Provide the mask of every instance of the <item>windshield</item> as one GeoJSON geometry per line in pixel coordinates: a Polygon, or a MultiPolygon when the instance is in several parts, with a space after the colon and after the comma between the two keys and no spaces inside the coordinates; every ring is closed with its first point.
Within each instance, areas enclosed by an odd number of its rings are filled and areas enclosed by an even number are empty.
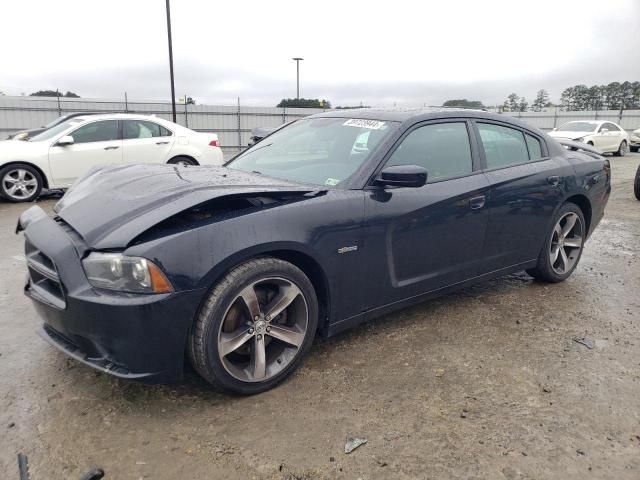
{"type": "Polygon", "coordinates": [[[387,136],[397,128],[398,122],[340,118],[326,118],[320,117],[300,120],[274,133],[227,164],[229,168],[253,172],[288,180],[327,186],[337,186],[353,174],[369,157],[374,148],[387,136]]]}
{"type": "Polygon", "coordinates": [[[558,131],[581,132],[591,132],[595,130],[598,124],[597,123],[576,121],[578,122],[570,122],[566,123],[557,129],[558,131]]]}
{"type": "Polygon", "coordinates": [[[67,118],[66,114],[65,116],[63,116],[59,117],[45,125],[44,128],[48,129],[66,120],[67,118]]]}
{"type": "Polygon", "coordinates": [[[49,140],[69,128],[73,126],[79,125],[84,122],[78,119],[74,119],[62,123],[46,130],[39,134],[29,139],[30,142],[33,142],[49,140]]]}

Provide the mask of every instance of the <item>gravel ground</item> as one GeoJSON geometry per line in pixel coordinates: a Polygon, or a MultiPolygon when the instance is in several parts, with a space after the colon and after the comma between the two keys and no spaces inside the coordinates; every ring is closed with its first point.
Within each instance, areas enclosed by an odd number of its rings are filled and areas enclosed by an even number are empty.
{"type": "MultiPolygon", "coordinates": [[[[216,393],[191,372],[180,386],[151,386],[119,381],[81,365],[54,350],[32,333],[40,320],[22,292],[25,271],[21,238],[12,234],[16,220],[26,206],[0,203],[0,236],[3,246],[0,266],[0,479],[18,479],[16,456],[21,451],[29,456],[32,480],[78,478],[96,464],[106,469],[106,479],[220,479],[345,479],[482,478],[501,479],[640,478],[640,203],[632,195],[632,180],[640,155],[634,154],[621,159],[612,157],[614,186],[605,219],[589,241],[576,273],[562,285],[537,284],[524,274],[508,276],[385,317],[323,342],[320,338],[300,370],[279,388],[258,396],[241,398],[216,393]],[[369,441],[348,455],[343,453],[347,436],[366,437],[369,441]],[[594,341],[592,350],[572,340],[583,336],[594,341]]],[[[39,202],[51,208],[53,199],[39,202]]]]}

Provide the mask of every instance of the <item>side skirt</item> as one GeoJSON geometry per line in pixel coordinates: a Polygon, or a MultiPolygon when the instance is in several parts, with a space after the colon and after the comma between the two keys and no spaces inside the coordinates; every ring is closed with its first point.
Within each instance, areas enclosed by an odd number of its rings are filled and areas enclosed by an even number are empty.
{"type": "Polygon", "coordinates": [[[501,269],[493,271],[471,278],[467,280],[444,287],[421,294],[373,309],[331,324],[326,329],[326,337],[329,337],[348,329],[375,318],[418,304],[430,299],[446,294],[483,281],[535,267],[537,263],[537,258],[529,261],[517,264],[501,269]]]}

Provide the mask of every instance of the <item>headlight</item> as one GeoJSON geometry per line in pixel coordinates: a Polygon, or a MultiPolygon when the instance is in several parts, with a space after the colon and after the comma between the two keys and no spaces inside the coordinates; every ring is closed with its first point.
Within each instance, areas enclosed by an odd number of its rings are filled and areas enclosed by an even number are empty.
{"type": "Polygon", "coordinates": [[[173,291],[172,286],[162,271],[152,262],[144,258],[126,256],[116,253],[92,253],[83,260],[83,267],[89,281],[93,286],[106,289],[135,293],[165,293],[173,291]]]}
{"type": "Polygon", "coordinates": [[[574,141],[579,142],[584,142],[584,138],[586,137],[579,137],[581,138],[574,139],[574,141]]]}

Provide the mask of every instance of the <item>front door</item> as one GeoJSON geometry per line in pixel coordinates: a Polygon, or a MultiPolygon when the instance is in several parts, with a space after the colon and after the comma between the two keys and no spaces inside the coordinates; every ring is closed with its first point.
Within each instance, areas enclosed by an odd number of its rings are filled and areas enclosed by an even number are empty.
{"type": "Polygon", "coordinates": [[[54,142],[49,150],[49,162],[55,186],[68,187],[79,177],[84,175],[92,168],[105,165],[120,164],[122,160],[122,147],[117,120],[103,120],[85,124],[68,134],[74,138],[74,143],[69,145],[58,145],[54,142]]]}
{"type": "Polygon", "coordinates": [[[490,185],[485,176],[478,171],[476,146],[470,140],[469,132],[470,124],[464,120],[454,121],[420,124],[406,134],[384,165],[420,165],[428,170],[428,184],[419,188],[388,188],[370,187],[365,198],[366,231],[365,247],[376,260],[367,266],[369,281],[365,295],[365,309],[375,308],[463,281],[476,275],[482,252],[488,217],[485,206],[490,185]]]}

